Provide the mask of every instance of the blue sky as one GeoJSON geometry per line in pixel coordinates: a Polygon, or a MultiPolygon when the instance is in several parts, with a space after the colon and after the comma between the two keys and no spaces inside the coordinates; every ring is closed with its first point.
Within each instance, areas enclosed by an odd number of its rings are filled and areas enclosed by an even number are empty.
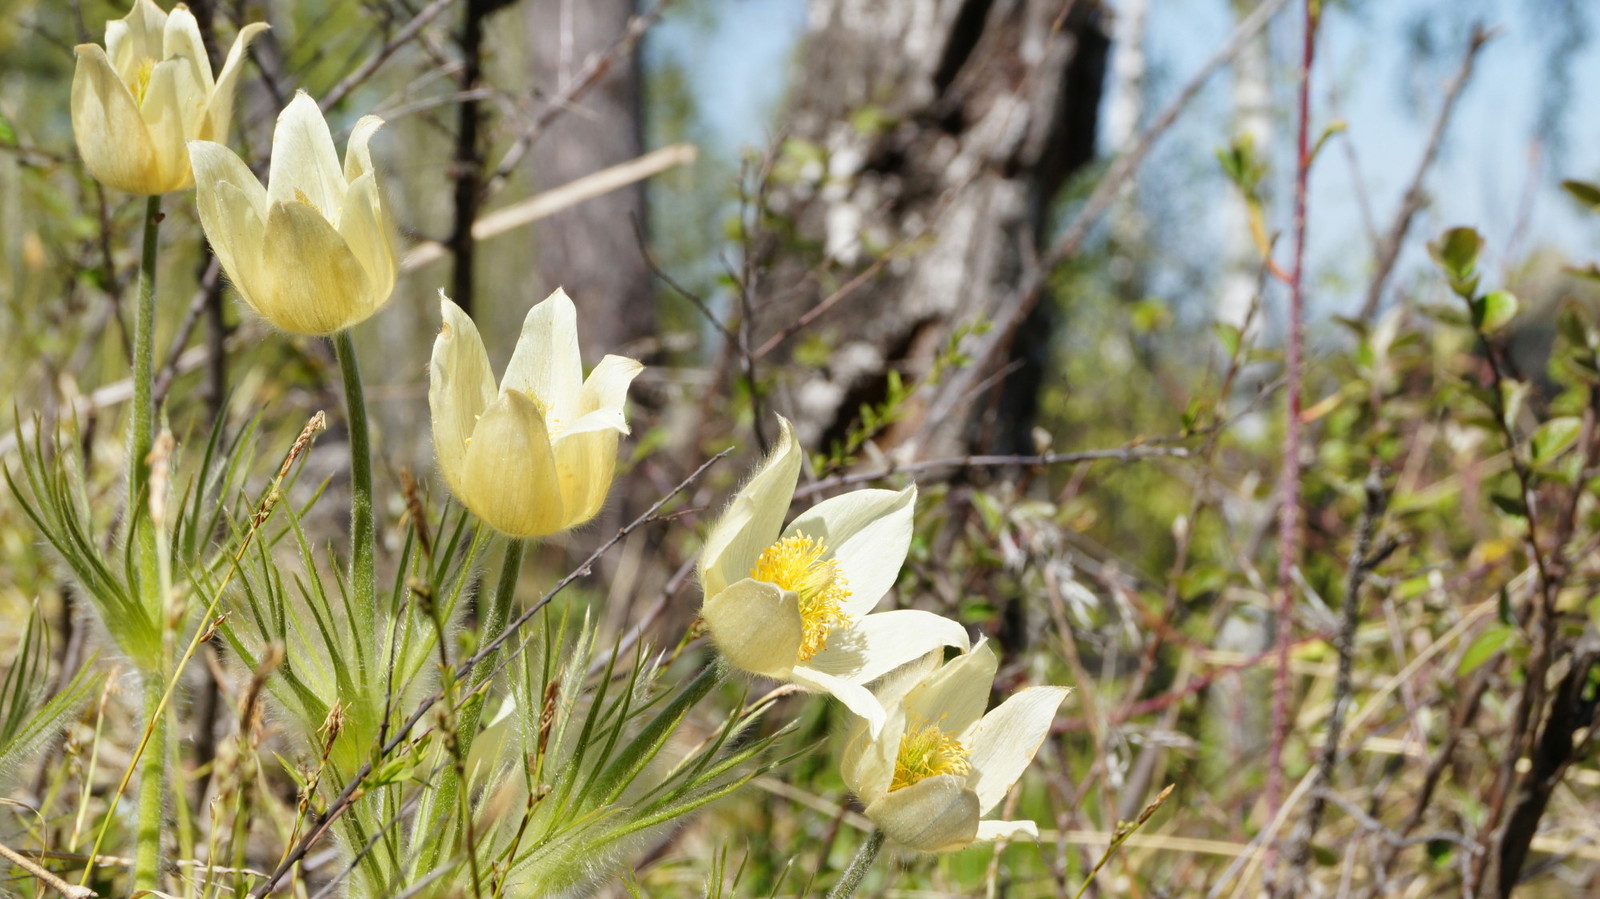
{"type": "MultiPolygon", "coordinates": [[[[1313,101],[1317,126],[1342,117],[1349,148],[1329,143],[1312,177],[1310,259],[1320,312],[1351,312],[1373,259],[1357,199],[1361,183],[1379,230],[1385,229],[1416,166],[1448,80],[1456,70],[1470,21],[1498,27],[1499,35],[1482,53],[1427,185],[1431,203],[1415,223],[1413,235],[1430,236],[1457,223],[1478,226],[1489,239],[1490,277],[1498,278],[1527,193],[1536,126],[1546,89],[1546,53],[1560,26],[1549,10],[1561,0],[1365,0],[1331,5],[1320,37],[1313,101]],[[1433,40],[1433,53],[1419,53],[1410,38],[1420,20],[1433,40]],[[1351,149],[1361,172],[1359,183],[1351,168],[1351,149]]],[[[794,48],[805,30],[805,0],[706,0],[706,14],[666,20],[654,35],[651,52],[684,60],[710,142],[730,154],[743,144],[764,145],[785,89],[794,48]]],[[[1216,232],[1205,220],[1233,201],[1214,161],[1214,152],[1229,141],[1229,73],[1217,75],[1141,172],[1158,247],[1173,255],[1157,259],[1153,290],[1178,302],[1180,289],[1193,297],[1193,275],[1206,274],[1216,249],[1194,237],[1216,232]]],[[[1593,115],[1594,85],[1600,85],[1600,33],[1574,56],[1570,72],[1572,93],[1559,118],[1565,152],[1542,160],[1521,238],[1510,245],[1519,258],[1535,247],[1553,246],[1578,259],[1600,255],[1600,220],[1579,214],[1557,187],[1564,176],[1600,180],[1600,116],[1593,115]]],[[[1147,110],[1159,109],[1225,41],[1233,25],[1228,0],[1153,0],[1146,46],[1150,67],[1147,110]]],[[[1293,125],[1291,101],[1298,54],[1299,12],[1281,13],[1272,33],[1281,110],[1277,123],[1277,181],[1286,201],[1293,125]]],[[[1415,249],[1402,258],[1396,284],[1423,273],[1427,260],[1415,249]]],[[[1600,15],[1589,12],[1588,28],[1600,31],[1600,15]]],[[[1277,224],[1287,223],[1284,201],[1277,224]]]]}

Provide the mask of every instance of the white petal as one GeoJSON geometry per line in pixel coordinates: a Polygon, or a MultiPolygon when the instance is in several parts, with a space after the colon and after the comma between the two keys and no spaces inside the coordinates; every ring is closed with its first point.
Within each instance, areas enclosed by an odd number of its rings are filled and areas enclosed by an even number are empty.
{"type": "Polygon", "coordinates": [[[185,140],[197,131],[203,107],[189,101],[200,88],[187,64],[178,60],[168,60],[157,64],[152,71],[140,112],[145,121],[156,166],[155,178],[163,192],[187,188],[193,182],[185,140]]]}
{"type": "Polygon", "coordinates": [[[367,115],[358,120],[351,132],[347,141],[343,169],[343,174],[346,181],[352,183],[362,176],[375,171],[372,161],[369,146],[371,138],[385,124],[384,120],[375,115],[367,115]]]}
{"type": "Polygon", "coordinates": [[[162,55],[165,27],[169,15],[151,0],[136,0],[128,15],[121,19],[109,21],[106,28],[106,50],[119,72],[130,76],[143,59],[160,59],[162,55]]]}
{"type": "Polygon", "coordinates": [[[701,613],[714,644],[731,665],[741,670],[782,680],[790,678],[803,638],[803,624],[796,595],[768,583],[746,578],[708,596],[703,605],[701,613]]]}
{"type": "Polygon", "coordinates": [[[910,544],[916,491],[914,486],[901,491],[879,490],[859,490],[826,500],[798,516],[785,530],[785,536],[803,534],[820,539],[825,543],[846,579],[851,594],[843,609],[849,618],[859,618],[871,610],[896,582],[910,544]]]}
{"type": "Polygon", "coordinates": [[[962,778],[950,774],[928,778],[890,793],[866,806],[865,812],[892,840],[909,848],[926,852],[952,851],[970,845],[976,837],[979,824],[978,800],[970,790],[965,789],[962,778]]]}
{"type": "Polygon", "coordinates": [[[606,428],[597,428],[574,433],[570,429],[552,442],[559,483],[566,515],[565,527],[574,527],[592,519],[603,506],[614,476],[618,439],[617,431],[606,428]]]}
{"type": "Polygon", "coordinates": [[[868,720],[855,716],[843,742],[840,757],[840,774],[846,786],[864,805],[869,804],[886,794],[892,782],[899,745],[904,732],[905,720],[903,710],[892,706],[885,706],[885,719],[880,732],[874,737],[868,720]]]}
{"type": "Polygon", "coordinates": [[[1027,820],[1017,821],[983,820],[979,822],[976,838],[977,841],[990,841],[1023,839],[1038,840],[1038,828],[1035,822],[1027,820]]]}
{"type": "Polygon", "coordinates": [[[969,730],[981,719],[988,704],[994,677],[998,667],[998,659],[986,641],[981,640],[974,649],[949,661],[906,696],[904,702],[908,712],[924,720],[938,722],[941,729],[965,739],[969,730]]]}
{"type": "Polygon", "coordinates": [[[777,445],[738,492],[707,535],[700,555],[699,568],[703,590],[708,596],[719,592],[729,584],[747,576],[762,552],[778,539],[798,478],[803,457],[789,422],[778,415],[780,433],[777,445]]]}
{"type": "Polygon", "coordinates": [[[194,81],[202,91],[197,98],[202,111],[205,98],[209,97],[214,86],[210,64],[196,18],[188,9],[180,4],[171,11],[164,28],[162,60],[181,60],[190,70],[194,81]]]}
{"type": "Polygon", "coordinates": [[[435,341],[430,363],[429,398],[435,455],[447,482],[454,485],[464,484],[467,448],[478,418],[495,398],[497,393],[492,370],[479,333],[471,319],[441,292],[441,329],[435,341]]]}
{"type": "Polygon", "coordinates": [[[1058,708],[1070,691],[1065,687],[1041,686],[1020,690],[988,714],[969,732],[964,740],[973,769],[969,782],[980,801],[980,809],[985,812],[997,805],[1031,762],[1049,731],[1058,708]]]}
{"type": "Polygon", "coordinates": [[[315,101],[302,90],[291,101],[280,114],[275,128],[267,190],[272,201],[290,203],[298,200],[312,204],[328,222],[337,223],[347,185],[342,174],[330,130],[315,101]]]}
{"type": "Polygon", "coordinates": [[[463,504],[486,523],[512,537],[529,538],[552,534],[564,528],[565,514],[545,425],[537,406],[522,393],[504,390],[479,418],[468,447],[464,464],[465,477],[460,485],[452,485],[463,504]]]}
{"type": "Polygon", "coordinates": [[[254,289],[260,281],[257,271],[261,264],[266,216],[266,192],[241,159],[231,150],[219,144],[205,141],[190,141],[188,150],[197,185],[196,203],[206,237],[227,275],[246,302],[259,311],[261,303],[254,297],[254,289]]]}
{"type": "Polygon", "coordinates": [[[369,292],[366,298],[375,311],[391,298],[397,274],[395,240],[381,207],[381,200],[374,176],[367,174],[356,180],[345,195],[344,204],[337,229],[368,276],[369,292]]]}
{"type": "Polygon", "coordinates": [[[565,426],[579,418],[578,403],[582,380],[582,367],[579,351],[575,307],[563,290],[558,289],[531,309],[526,318],[514,352],[502,381],[502,388],[524,391],[546,405],[550,420],[565,426]]]}
{"type": "Polygon", "coordinates": [[[216,79],[214,86],[207,104],[208,134],[203,135],[204,139],[226,143],[228,140],[238,79],[242,69],[248,46],[255,37],[270,27],[264,23],[251,23],[240,30],[216,79]]]}
{"type": "Polygon", "coordinates": [[[157,166],[154,149],[141,113],[126,85],[100,46],[83,43],[76,48],[77,58],[70,98],[71,119],[78,149],[90,174],[100,182],[117,190],[146,195],[162,192],[156,178],[157,166]]]}
{"type": "Polygon", "coordinates": [[[610,427],[622,434],[630,433],[623,411],[628,389],[632,382],[643,369],[642,364],[630,358],[607,354],[595,367],[583,383],[580,392],[578,414],[581,420],[602,413],[610,427]]]}
{"type": "Polygon", "coordinates": [[[258,311],[274,325],[292,333],[316,336],[328,335],[363,321],[376,309],[371,301],[372,285],[364,269],[343,238],[316,208],[303,202],[274,202],[269,209],[262,246],[263,261],[248,292],[260,304],[258,311]]]}
{"type": "Polygon", "coordinates": [[[852,682],[865,684],[942,646],[953,646],[965,650],[970,643],[963,625],[943,617],[921,610],[895,610],[866,616],[852,626],[830,632],[824,649],[809,660],[808,666],[852,682]]]}
{"type": "Polygon", "coordinates": [[[888,716],[880,701],[864,686],[810,667],[808,663],[794,667],[789,679],[795,684],[812,691],[829,694],[842,703],[847,709],[865,722],[869,735],[874,739],[882,739],[888,716]]]}

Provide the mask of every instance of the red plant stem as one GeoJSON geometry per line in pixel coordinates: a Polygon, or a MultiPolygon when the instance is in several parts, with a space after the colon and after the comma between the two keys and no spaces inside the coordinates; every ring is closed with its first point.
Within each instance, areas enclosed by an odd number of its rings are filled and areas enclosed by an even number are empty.
{"type": "Polygon", "coordinates": [[[1300,460],[1301,442],[1304,270],[1307,224],[1307,191],[1310,162],[1310,81],[1320,0],[1306,0],[1302,68],[1298,94],[1298,117],[1293,226],[1294,236],[1286,342],[1286,409],[1279,525],[1278,602],[1276,629],[1277,668],[1275,673],[1271,735],[1266,786],[1266,805],[1269,818],[1276,815],[1280,805],[1283,778],[1282,757],[1289,721],[1289,660],[1292,637],[1293,570],[1298,561],[1300,548],[1300,460]]]}

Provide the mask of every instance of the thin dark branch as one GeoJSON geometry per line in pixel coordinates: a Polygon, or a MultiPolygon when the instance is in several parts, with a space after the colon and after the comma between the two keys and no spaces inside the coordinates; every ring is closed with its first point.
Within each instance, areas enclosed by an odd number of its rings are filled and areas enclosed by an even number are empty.
{"type": "Polygon", "coordinates": [[[933,470],[950,469],[954,471],[1007,466],[1038,466],[1106,461],[1130,461],[1154,458],[1189,458],[1192,454],[1188,448],[1177,446],[1161,446],[1144,445],[1123,448],[1029,455],[976,455],[894,464],[872,471],[832,476],[798,488],[794,495],[798,500],[839,487],[879,480],[898,474],[913,474],[933,470]]]}
{"type": "Polygon", "coordinates": [[[1447,88],[1442,105],[1436,118],[1425,149],[1403,198],[1401,205],[1378,252],[1376,270],[1370,282],[1359,316],[1361,321],[1368,321],[1376,314],[1386,282],[1394,267],[1413,220],[1423,204],[1423,181],[1435,161],[1454,111],[1473,70],[1480,49],[1494,36],[1494,32],[1475,24],[1459,69],[1447,88]]]}

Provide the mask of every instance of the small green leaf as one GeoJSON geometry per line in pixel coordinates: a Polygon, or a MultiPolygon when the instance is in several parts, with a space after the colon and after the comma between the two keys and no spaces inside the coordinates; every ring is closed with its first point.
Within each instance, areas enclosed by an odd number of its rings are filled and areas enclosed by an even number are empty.
{"type": "Polygon", "coordinates": [[[1531,444],[1532,457],[1536,462],[1553,458],[1572,446],[1578,438],[1582,423],[1580,417],[1564,416],[1549,420],[1540,426],[1532,437],[1531,444]]]}
{"type": "Polygon", "coordinates": [[[1474,228],[1459,227],[1448,230],[1437,240],[1427,245],[1430,255],[1446,274],[1454,291],[1460,295],[1470,297],[1475,290],[1477,281],[1476,273],[1478,257],[1483,245],[1483,239],[1474,228]]]}
{"type": "Polygon", "coordinates": [[[1526,508],[1520,496],[1513,494],[1508,494],[1495,492],[1490,494],[1489,499],[1501,512],[1513,516],[1526,518],[1527,514],[1526,508]]]}
{"type": "Polygon", "coordinates": [[[1506,325],[1517,313],[1519,305],[1514,295],[1507,291],[1496,291],[1469,301],[1475,328],[1486,334],[1493,333],[1506,325]]]}
{"type": "Polygon", "coordinates": [[[1515,633],[1515,629],[1503,624],[1495,624],[1487,628],[1471,643],[1463,654],[1458,666],[1457,675],[1462,676],[1469,674],[1499,653],[1515,633]]]}
{"type": "Polygon", "coordinates": [[[1581,203],[1593,210],[1600,210],[1600,186],[1591,183],[1575,180],[1564,180],[1561,185],[1568,193],[1581,203]]]}

